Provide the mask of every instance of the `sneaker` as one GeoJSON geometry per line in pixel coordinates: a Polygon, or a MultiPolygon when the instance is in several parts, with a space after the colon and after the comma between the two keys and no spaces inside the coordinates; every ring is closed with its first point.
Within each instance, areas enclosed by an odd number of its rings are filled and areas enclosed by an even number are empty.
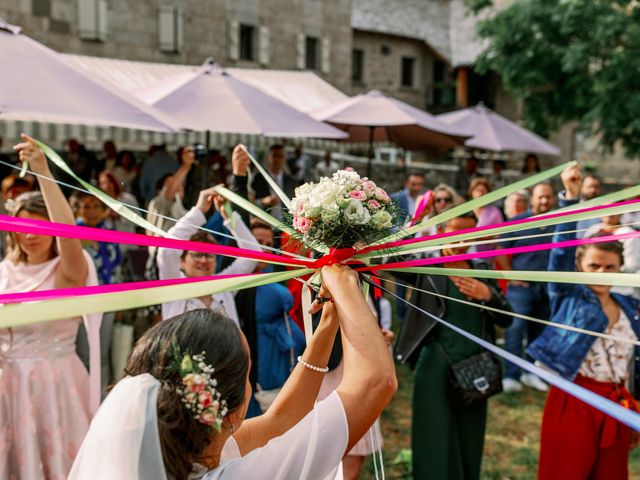
{"type": "Polygon", "coordinates": [[[518,381],[514,379],[510,378],[503,378],[502,381],[503,392],[508,393],[512,393],[519,392],[523,390],[522,384],[518,381]]]}
{"type": "Polygon", "coordinates": [[[529,387],[539,391],[544,392],[548,391],[548,385],[537,376],[533,374],[527,373],[523,373],[520,378],[520,382],[525,385],[529,387]]]}

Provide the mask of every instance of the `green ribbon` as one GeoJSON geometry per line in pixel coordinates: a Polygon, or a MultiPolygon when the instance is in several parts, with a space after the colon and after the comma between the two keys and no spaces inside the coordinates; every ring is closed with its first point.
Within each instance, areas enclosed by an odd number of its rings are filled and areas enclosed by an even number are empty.
{"type": "Polygon", "coordinates": [[[107,293],[26,303],[10,304],[0,307],[0,328],[16,327],[35,323],[67,318],[72,318],[90,313],[116,311],[139,308],[177,300],[192,298],[235,290],[239,290],[287,280],[314,271],[310,269],[296,269],[290,271],[251,275],[245,278],[231,278],[215,279],[201,282],[132,290],[124,292],[107,293]]]}
{"type": "Polygon", "coordinates": [[[564,169],[576,166],[578,162],[572,161],[552,168],[523,179],[486,194],[476,199],[468,201],[462,204],[447,210],[410,228],[402,230],[372,244],[377,245],[395,241],[413,235],[422,230],[447,221],[452,218],[459,216],[481,207],[495,202],[517,191],[524,189],[541,182],[561,173],[564,169]]]}
{"type": "Polygon", "coordinates": [[[511,280],[531,282],[561,283],[592,285],[640,287],[640,275],[628,273],[599,273],[577,272],[535,271],[513,271],[443,268],[431,267],[408,267],[406,268],[389,269],[386,271],[395,271],[430,275],[453,276],[511,280]]]}
{"type": "MultiPolygon", "coordinates": [[[[570,222],[638,211],[640,208],[640,204],[630,204],[626,205],[619,205],[588,212],[570,213],[559,217],[536,220],[534,216],[530,222],[519,224],[502,226],[438,238],[425,237],[425,240],[393,248],[391,254],[396,255],[414,253],[422,251],[427,247],[440,245],[486,237],[491,237],[510,232],[540,228],[570,222]]],[[[362,259],[382,257],[391,253],[382,251],[375,251],[354,258],[362,259]]],[[[535,237],[539,235],[527,235],[519,238],[525,239],[535,237]]],[[[606,197],[599,197],[600,202],[607,203],[606,197]]],[[[583,204],[579,204],[577,208],[588,208],[583,204]]],[[[556,213],[559,211],[549,212],[556,213]]]]}
{"type": "MultiPolygon", "coordinates": [[[[99,199],[115,212],[139,226],[160,236],[164,237],[167,235],[166,232],[146,220],[125,206],[120,202],[86,181],[78,177],[62,158],[51,148],[47,145],[41,142],[36,140],[36,142],[46,155],[55,165],[73,178],[87,190],[99,199]]],[[[25,168],[23,163],[23,169],[25,168]]]]}
{"type": "Polygon", "coordinates": [[[239,146],[247,155],[256,168],[262,175],[276,195],[279,197],[284,206],[289,209],[291,205],[291,201],[285,193],[271,176],[253,156],[249,152],[244,145],[239,146]]]}

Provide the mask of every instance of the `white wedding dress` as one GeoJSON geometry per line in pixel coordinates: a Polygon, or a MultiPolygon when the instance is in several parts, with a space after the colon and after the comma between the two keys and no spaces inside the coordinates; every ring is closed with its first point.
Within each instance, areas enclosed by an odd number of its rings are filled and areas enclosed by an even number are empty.
{"type": "MultiPolygon", "coordinates": [[[[111,480],[115,478],[124,478],[132,480],[168,480],[163,463],[158,432],[156,406],[159,384],[158,380],[148,374],[122,379],[106,398],[93,421],[70,473],[69,480],[111,480]]],[[[321,402],[295,426],[284,434],[271,440],[264,446],[241,457],[237,446],[232,438],[226,443],[222,455],[222,464],[214,470],[194,472],[192,478],[201,480],[242,479],[322,480],[335,472],[345,453],[348,442],[348,427],[346,415],[340,397],[334,392],[321,402]]]]}

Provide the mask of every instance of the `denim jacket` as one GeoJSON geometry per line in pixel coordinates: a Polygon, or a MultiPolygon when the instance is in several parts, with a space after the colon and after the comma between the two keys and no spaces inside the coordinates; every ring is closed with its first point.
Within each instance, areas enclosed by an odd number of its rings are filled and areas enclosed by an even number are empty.
{"type": "MultiPolygon", "coordinates": [[[[571,381],[577,374],[596,337],[551,326],[547,326],[543,332],[527,349],[528,355],[571,381]]],[[[599,332],[605,332],[609,322],[595,294],[585,285],[558,283],[548,283],[547,287],[551,306],[551,321],[583,329],[599,332]]],[[[551,250],[548,271],[575,271],[575,260],[576,246],[567,248],[555,248],[551,250]]],[[[612,296],[629,319],[634,333],[640,339],[640,326],[639,301],[631,297],[611,292],[612,296]]],[[[575,232],[569,232],[576,229],[576,221],[557,225],[553,239],[554,242],[571,240],[576,238],[575,232]]],[[[634,370],[631,384],[636,386],[640,385],[640,347],[635,346],[634,355],[634,370]]],[[[560,206],[567,205],[574,202],[561,201],[560,206]]]]}

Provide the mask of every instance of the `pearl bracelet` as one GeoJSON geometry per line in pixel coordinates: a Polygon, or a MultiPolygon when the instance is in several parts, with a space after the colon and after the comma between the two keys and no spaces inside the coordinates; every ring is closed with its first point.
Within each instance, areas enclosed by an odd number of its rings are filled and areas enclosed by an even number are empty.
{"type": "Polygon", "coordinates": [[[328,367],[321,368],[308,363],[302,359],[302,356],[298,356],[297,361],[302,365],[310,370],[322,373],[326,373],[330,370],[329,369],[328,367]]]}

